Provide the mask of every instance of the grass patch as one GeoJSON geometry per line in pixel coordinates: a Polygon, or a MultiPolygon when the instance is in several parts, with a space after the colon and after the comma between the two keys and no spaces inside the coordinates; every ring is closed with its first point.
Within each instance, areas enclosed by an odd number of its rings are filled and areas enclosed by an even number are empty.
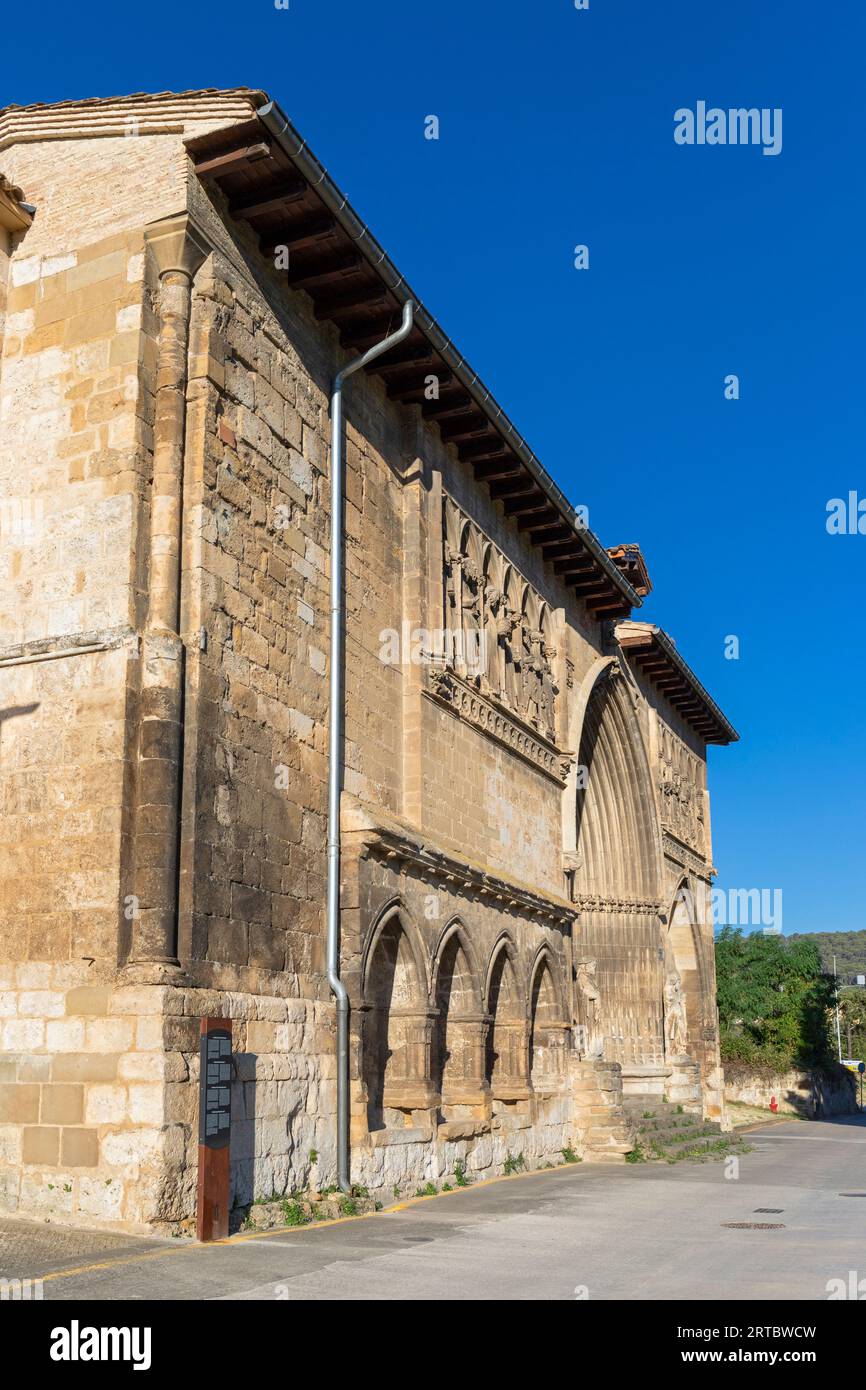
{"type": "Polygon", "coordinates": [[[307,1224],[309,1219],[298,1202],[292,1199],[286,1198],[280,1204],[281,1212],[286,1226],[295,1227],[307,1224]]]}
{"type": "Polygon", "coordinates": [[[454,1166],[454,1177],[455,1185],[459,1188],[464,1188],[471,1185],[471,1179],[467,1174],[465,1166],[459,1159],[454,1166]]]}

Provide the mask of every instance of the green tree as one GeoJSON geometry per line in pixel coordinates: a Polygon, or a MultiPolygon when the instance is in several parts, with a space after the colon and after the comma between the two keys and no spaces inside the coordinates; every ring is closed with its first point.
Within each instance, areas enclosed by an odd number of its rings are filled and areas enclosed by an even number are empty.
{"type": "Polygon", "coordinates": [[[839,1008],[842,1037],[842,1042],[846,1057],[866,1061],[866,990],[862,987],[839,988],[839,1008]]]}
{"type": "Polygon", "coordinates": [[[833,998],[833,980],[823,973],[820,953],[813,939],[792,940],[759,932],[745,936],[740,928],[722,927],[716,938],[716,959],[722,1059],[764,1063],[783,1070],[793,1065],[817,1065],[832,1058],[828,1020],[833,998]]]}

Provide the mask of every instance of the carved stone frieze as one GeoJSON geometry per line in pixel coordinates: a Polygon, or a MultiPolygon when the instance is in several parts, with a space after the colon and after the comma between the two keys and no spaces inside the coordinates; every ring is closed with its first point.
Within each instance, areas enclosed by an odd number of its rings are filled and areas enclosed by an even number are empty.
{"type": "Polygon", "coordinates": [[[343,837],[348,852],[352,847],[365,856],[371,856],[385,864],[395,873],[412,873],[432,884],[439,882],[449,885],[469,897],[508,912],[517,914],[565,930],[569,930],[577,915],[576,907],[562,899],[550,896],[501,873],[495,873],[420,836],[411,827],[376,808],[365,805],[344,794],[342,810],[343,837]]]}
{"type": "Polygon", "coordinates": [[[458,653],[448,659],[448,666],[486,698],[532,729],[539,738],[552,745],[556,743],[558,681],[555,667],[557,648],[554,642],[550,610],[540,596],[499,549],[447,494],[443,499],[443,525],[446,628],[457,636],[451,647],[458,653]],[[459,653],[472,649],[480,653],[476,669],[472,669],[459,653]],[[480,640],[474,644],[466,639],[476,633],[480,640]]]}
{"type": "Polygon", "coordinates": [[[716,871],[702,854],[696,852],[665,828],[662,838],[662,846],[665,857],[684,870],[702,876],[710,875],[714,876],[716,871]]]}
{"type": "Polygon", "coordinates": [[[509,750],[540,769],[563,788],[566,784],[573,757],[562,752],[518,718],[507,713],[481,694],[473,684],[444,666],[426,666],[426,693],[440,703],[445,705],[469,723],[506,746],[509,750]]]}
{"type": "Polygon", "coordinates": [[[619,914],[647,914],[660,915],[662,910],[661,903],[656,899],[608,898],[595,895],[577,895],[574,900],[576,907],[582,912],[601,912],[619,914]]]}
{"type": "Polygon", "coordinates": [[[705,844],[704,791],[704,765],[669,728],[662,726],[660,735],[658,780],[662,826],[683,842],[699,852],[703,851],[705,844]]]}

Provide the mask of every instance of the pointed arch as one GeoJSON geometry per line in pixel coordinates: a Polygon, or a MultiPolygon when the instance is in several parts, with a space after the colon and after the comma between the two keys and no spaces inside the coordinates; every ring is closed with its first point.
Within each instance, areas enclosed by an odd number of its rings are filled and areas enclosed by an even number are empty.
{"type": "Polygon", "coordinates": [[[431,1000],[435,1000],[442,988],[442,975],[448,950],[455,946],[461,954],[464,964],[460,983],[461,1001],[474,1012],[482,1012],[484,1004],[481,978],[479,973],[475,951],[464,924],[459,916],[454,916],[448,922],[441,933],[433,958],[431,1000]]]}
{"type": "Polygon", "coordinates": [[[369,935],[363,958],[362,970],[363,996],[365,1002],[369,1003],[371,975],[374,958],[385,936],[392,941],[399,935],[404,938],[409,955],[403,952],[400,958],[402,976],[406,976],[406,983],[410,984],[412,997],[417,999],[428,998],[429,988],[424,952],[416,926],[401,899],[395,896],[378,913],[369,935]],[[410,983],[407,970],[411,976],[410,983]]]}
{"type": "Polygon", "coordinates": [[[642,734],[618,664],[607,663],[596,681],[586,704],[579,744],[578,764],[588,769],[587,787],[577,793],[576,846],[582,862],[581,885],[586,893],[658,899],[660,883],[661,852],[654,787],[642,734]]]}
{"type": "Polygon", "coordinates": [[[597,984],[600,996],[598,1020],[605,1056],[622,1064],[657,1065],[664,1061],[662,937],[659,918],[662,875],[661,837],[654,782],[634,698],[635,687],[616,659],[606,658],[595,667],[592,683],[583,687],[585,700],[577,764],[585,769],[585,786],[575,791],[576,895],[590,900],[581,918],[582,951],[597,962],[597,984]]]}
{"type": "Polygon", "coordinates": [[[670,901],[665,939],[665,967],[666,981],[674,974],[678,979],[685,1008],[686,1034],[686,1053],[695,1059],[701,1054],[704,1017],[704,1002],[708,995],[705,964],[701,941],[696,884],[687,874],[682,873],[670,901]]]}
{"type": "Polygon", "coordinates": [[[545,1090],[558,1083],[565,1071],[565,1044],[567,1020],[559,970],[551,952],[545,944],[537,951],[530,974],[529,997],[529,1077],[534,1090],[545,1090]]]}
{"type": "Polygon", "coordinates": [[[444,1106],[478,1098],[483,1082],[479,1041],[483,1010],[480,981],[470,940],[461,921],[455,917],[445,928],[436,951],[433,970],[432,1003],[435,1012],[431,1067],[432,1086],[444,1106]]]}
{"type": "Polygon", "coordinates": [[[367,1095],[369,1128],[376,1129],[385,1127],[388,1109],[411,1108],[416,1097],[429,1091],[429,1048],[427,1043],[428,989],[424,959],[414,926],[400,900],[392,900],[380,913],[367,942],[362,969],[364,1021],[362,1051],[362,1072],[367,1095]]]}
{"type": "Polygon", "coordinates": [[[533,994],[539,973],[546,969],[549,975],[555,1009],[555,1016],[558,1022],[566,1021],[568,1014],[566,999],[560,968],[548,944],[543,942],[536,951],[532,961],[528,979],[527,999],[531,1009],[533,994]]]}
{"type": "Polygon", "coordinates": [[[527,1030],[525,997],[518,975],[516,950],[509,934],[503,931],[494,945],[487,969],[485,997],[490,1021],[487,1038],[485,1077],[494,1095],[507,1098],[525,1091],[527,1083],[527,1030]]]}

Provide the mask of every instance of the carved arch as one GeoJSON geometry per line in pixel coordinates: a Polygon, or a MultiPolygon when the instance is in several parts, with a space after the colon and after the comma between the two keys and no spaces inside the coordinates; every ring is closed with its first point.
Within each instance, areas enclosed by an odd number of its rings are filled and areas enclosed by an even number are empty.
{"type": "Polygon", "coordinates": [[[688,874],[682,873],[670,900],[665,937],[665,965],[666,977],[675,972],[679,979],[685,1006],[688,1055],[697,1058],[701,1052],[705,1002],[709,995],[706,967],[699,923],[697,919],[697,895],[694,882],[688,874]]]}
{"type": "Polygon", "coordinates": [[[662,886],[662,844],[654,780],[630,684],[617,659],[607,658],[598,663],[581,688],[585,701],[576,762],[587,770],[585,789],[576,790],[574,895],[582,905],[581,929],[583,954],[597,962],[598,1030],[605,1057],[625,1065],[658,1065],[664,1061],[662,936],[659,917],[662,886]]]}
{"type": "Polygon", "coordinates": [[[362,959],[362,999],[368,1003],[368,987],[371,965],[375,951],[383,933],[394,919],[399,919],[400,928],[408,943],[418,983],[418,993],[425,998],[429,997],[429,983],[424,951],[419,932],[408,910],[400,897],[395,895],[379,911],[369,933],[362,959]]]}
{"type": "Polygon", "coordinates": [[[528,1083],[528,1031],[525,996],[517,968],[517,952],[508,933],[503,931],[497,939],[490,956],[486,978],[485,998],[490,1019],[486,1045],[485,1078],[495,1097],[507,1099],[526,1094],[528,1083]]]}
{"type": "Polygon", "coordinates": [[[529,1077],[534,1090],[545,1090],[559,1083],[565,1072],[565,1046],[568,1035],[568,1026],[557,966],[551,951],[543,945],[536,954],[530,976],[529,1001],[529,1077]]]}
{"type": "Polygon", "coordinates": [[[362,965],[363,1015],[361,1070],[367,1099],[369,1129],[381,1129],[388,1125],[390,1112],[408,1111],[426,1105],[430,1092],[430,1010],[426,966],[415,927],[401,901],[392,899],[380,912],[369,937],[362,965]]]}
{"type": "Polygon", "coordinates": [[[431,1070],[432,1085],[446,1114],[448,1106],[464,1103],[477,1103],[484,1088],[483,1048],[484,1032],[484,1013],[480,981],[471,943],[461,921],[455,917],[445,928],[434,956],[432,1006],[435,1012],[433,1031],[431,1070]]]}
{"type": "Polygon", "coordinates": [[[440,935],[433,957],[431,976],[431,1003],[435,1001],[443,957],[452,940],[456,938],[466,960],[472,995],[472,1007],[479,1012],[483,1011],[484,1005],[483,985],[478,967],[476,954],[469,935],[461,918],[455,915],[447,923],[440,935]]]}
{"type": "Polygon", "coordinates": [[[599,667],[586,703],[580,734],[578,764],[589,769],[586,790],[578,791],[575,825],[576,850],[581,860],[578,880],[585,893],[658,900],[661,882],[661,842],[653,778],[641,727],[616,661],[605,661],[604,668],[599,667]]]}

